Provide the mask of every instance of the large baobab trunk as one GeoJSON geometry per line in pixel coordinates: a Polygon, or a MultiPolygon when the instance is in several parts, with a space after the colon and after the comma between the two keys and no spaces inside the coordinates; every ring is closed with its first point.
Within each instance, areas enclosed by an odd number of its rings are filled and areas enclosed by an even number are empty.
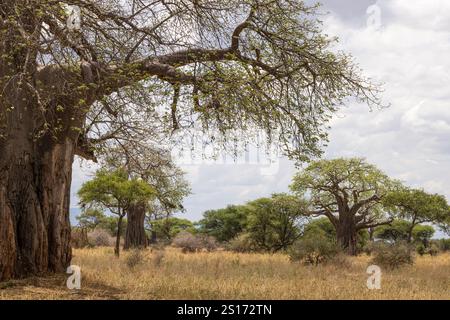
{"type": "MultiPolygon", "coordinates": [[[[79,85],[91,82],[92,76],[87,67],[78,69],[54,65],[43,68],[37,66],[37,47],[23,42],[22,33],[33,35],[26,41],[39,40],[40,33],[35,31],[40,22],[31,5],[9,0],[0,4],[0,40],[0,230],[0,280],[44,273],[65,271],[71,260],[69,208],[73,158],[75,153],[80,154],[79,138],[89,104],[93,102],[89,92],[94,91],[93,87],[79,85]],[[21,34],[15,27],[15,23],[5,24],[4,16],[20,15],[21,27],[25,29],[21,34]]],[[[90,152],[86,149],[85,153],[89,156],[90,152]]]]}
{"type": "Polygon", "coordinates": [[[148,243],[147,237],[144,226],[145,220],[146,208],[145,204],[138,203],[130,207],[127,214],[127,227],[126,231],[124,249],[137,248],[145,248],[148,243]]]}
{"type": "Polygon", "coordinates": [[[7,142],[0,142],[0,280],[16,277],[22,277],[33,274],[64,271],[71,261],[70,238],[69,203],[74,145],[69,139],[58,143],[43,138],[34,143],[27,129],[19,124],[13,129],[7,142]]]}
{"type": "Polygon", "coordinates": [[[347,217],[349,218],[340,219],[340,221],[336,228],[337,240],[338,244],[350,255],[357,255],[357,232],[356,225],[353,221],[353,217],[347,217]]]}
{"type": "Polygon", "coordinates": [[[57,84],[64,85],[57,75],[45,79],[39,78],[36,63],[36,47],[20,43],[20,33],[14,28],[15,24],[5,25],[4,15],[22,14],[21,27],[30,35],[35,29],[35,21],[31,6],[17,7],[18,2],[8,1],[1,4],[0,29],[2,34],[0,44],[0,142],[0,280],[23,277],[42,273],[64,271],[71,259],[70,240],[69,201],[72,165],[74,154],[76,135],[70,137],[67,130],[71,117],[65,111],[56,116],[55,109],[60,102],[53,100],[43,92],[36,89],[40,85],[44,86],[53,80],[55,84],[48,93],[54,98],[57,93],[57,84]],[[58,125],[58,134],[47,129],[56,124],[58,125]]]}

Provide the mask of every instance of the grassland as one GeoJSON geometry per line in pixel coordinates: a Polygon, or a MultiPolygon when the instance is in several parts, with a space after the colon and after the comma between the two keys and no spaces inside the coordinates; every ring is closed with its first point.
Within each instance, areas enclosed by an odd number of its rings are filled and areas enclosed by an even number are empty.
{"type": "Polygon", "coordinates": [[[415,265],[391,271],[383,271],[381,290],[368,290],[366,286],[367,275],[365,270],[370,263],[370,258],[366,256],[352,258],[346,263],[332,264],[315,267],[290,262],[287,256],[280,254],[240,254],[221,251],[184,254],[173,248],[168,248],[163,251],[146,250],[134,261],[138,265],[130,266],[130,256],[134,253],[124,253],[119,260],[114,257],[112,248],[75,249],[73,263],[82,268],[82,289],[78,291],[71,291],[66,288],[66,274],[5,282],[0,284],[0,299],[445,299],[450,300],[450,254],[442,254],[436,257],[426,256],[417,258],[415,265]]]}

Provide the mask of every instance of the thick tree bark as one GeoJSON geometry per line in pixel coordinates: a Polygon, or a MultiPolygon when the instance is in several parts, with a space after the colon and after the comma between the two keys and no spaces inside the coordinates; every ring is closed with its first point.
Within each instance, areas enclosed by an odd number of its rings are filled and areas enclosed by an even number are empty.
{"type": "Polygon", "coordinates": [[[68,84],[72,80],[75,84],[83,80],[83,74],[74,72],[71,80],[63,69],[56,66],[45,69],[39,69],[36,64],[37,46],[24,45],[22,34],[15,27],[14,23],[6,26],[4,17],[10,15],[21,15],[21,27],[29,34],[39,38],[39,33],[34,32],[38,19],[34,14],[34,6],[16,6],[17,2],[9,1],[1,4],[0,23],[0,31],[2,35],[0,43],[0,113],[0,281],[12,278],[18,278],[50,272],[60,272],[65,271],[71,260],[69,208],[72,167],[79,131],[71,129],[75,127],[81,128],[86,111],[82,108],[73,108],[81,97],[87,98],[68,84]]]}
{"type": "Polygon", "coordinates": [[[18,136],[4,144],[1,156],[0,177],[0,280],[23,277],[48,272],[64,272],[71,261],[69,207],[72,166],[74,154],[74,143],[67,139],[60,143],[53,143],[49,141],[41,141],[36,144],[18,136]]]}
{"type": "Polygon", "coordinates": [[[357,255],[357,229],[352,217],[347,217],[349,218],[340,219],[339,223],[336,228],[337,239],[338,243],[348,254],[353,255],[357,255]]]}
{"type": "Polygon", "coordinates": [[[148,242],[144,226],[145,220],[146,208],[145,204],[138,203],[130,207],[127,213],[127,226],[125,238],[124,249],[137,248],[144,248],[148,246],[148,242]]]}

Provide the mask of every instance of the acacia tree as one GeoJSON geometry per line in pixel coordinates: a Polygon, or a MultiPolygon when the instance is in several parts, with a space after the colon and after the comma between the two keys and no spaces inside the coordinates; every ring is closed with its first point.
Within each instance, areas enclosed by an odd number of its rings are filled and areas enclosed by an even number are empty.
{"type": "Polygon", "coordinates": [[[373,165],[366,163],[363,159],[353,158],[349,159],[339,158],[340,159],[314,161],[302,171],[296,174],[290,187],[293,192],[302,197],[307,197],[310,203],[306,214],[313,216],[324,216],[328,218],[336,230],[337,242],[350,254],[355,255],[357,251],[357,237],[358,231],[371,228],[393,222],[392,216],[383,209],[382,200],[388,193],[398,188],[399,183],[391,179],[373,165]]]}
{"type": "Polygon", "coordinates": [[[450,208],[445,197],[437,194],[430,194],[418,189],[403,188],[388,195],[384,200],[385,205],[391,210],[397,213],[400,218],[404,219],[408,222],[407,235],[406,239],[408,243],[411,243],[413,238],[413,230],[418,224],[429,223],[443,224],[450,217],[450,208]]]}
{"type": "Polygon", "coordinates": [[[183,171],[175,165],[169,152],[157,146],[145,144],[139,141],[128,141],[125,143],[120,143],[117,147],[109,148],[105,153],[103,161],[105,167],[112,168],[125,168],[128,173],[129,177],[142,179],[155,190],[155,197],[153,201],[144,201],[135,203],[131,205],[127,212],[127,224],[125,238],[124,249],[137,248],[143,248],[147,246],[148,242],[145,226],[146,217],[157,219],[169,217],[173,212],[185,210],[182,204],[184,198],[190,194],[190,190],[189,183],[185,180],[183,171]]]}
{"type": "Polygon", "coordinates": [[[136,179],[129,179],[127,171],[123,169],[119,169],[111,173],[105,170],[100,170],[96,172],[94,179],[84,183],[78,193],[80,199],[80,203],[83,207],[90,206],[99,206],[108,210],[112,213],[118,216],[116,240],[115,250],[115,254],[118,258],[120,254],[120,241],[122,230],[122,222],[127,213],[134,208],[137,204],[151,201],[155,195],[155,190],[144,181],[136,179]]]}
{"type": "Polygon", "coordinates": [[[275,194],[270,198],[262,198],[252,201],[247,204],[248,211],[247,224],[246,230],[249,234],[249,238],[254,242],[257,247],[269,251],[275,252],[281,250],[286,249],[296,241],[301,235],[302,227],[306,221],[304,209],[306,204],[303,200],[291,195],[283,194],[275,194]]]}
{"type": "Polygon", "coordinates": [[[333,40],[324,35],[316,18],[317,6],[309,7],[300,1],[284,0],[181,0],[177,1],[91,0],[2,0],[0,7],[0,279],[52,271],[64,271],[71,261],[69,208],[73,155],[94,160],[112,144],[133,139],[150,140],[158,134],[182,131],[196,124],[202,129],[203,137],[224,146],[245,131],[248,135],[262,129],[289,155],[302,159],[318,154],[325,135],[323,125],[347,97],[355,97],[365,102],[378,104],[375,87],[364,79],[348,55],[330,50],[333,40]],[[81,24],[73,23],[66,10],[67,5],[76,6],[81,13],[81,24]]]}
{"type": "Polygon", "coordinates": [[[243,205],[229,205],[225,208],[214,210],[208,210],[203,213],[203,218],[197,224],[200,233],[203,233],[213,237],[220,242],[227,242],[236,237],[247,228],[248,208],[243,205]]]}
{"type": "Polygon", "coordinates": [[[157,239],[170,243],[179,233],[183,231],[188,232],[193,234],[197,231],[194,225],[190,220],[173,217],[169,217],[167,218],[155,220],[151,222],[151,231],[155,233],[157,239]]]}

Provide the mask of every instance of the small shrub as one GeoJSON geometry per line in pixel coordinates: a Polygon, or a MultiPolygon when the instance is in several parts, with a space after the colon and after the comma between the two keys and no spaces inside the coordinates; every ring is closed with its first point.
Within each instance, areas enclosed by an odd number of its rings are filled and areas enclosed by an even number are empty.
{"type": "Polygon", "coordinates": [[[165,251],[161,250],[156,250],[152,256],[152,262],[154,266],[159,267],[162,263],[164,259],[165,255],[165,251]]]}
{"type": "Polygon", "coordinates": [[[417,245],[416,248],[416,252],[421,256],[423,256],[426,252],[427,249],[426,248],[424,245],[424,244],[421,243],[417,245]]]}
{"type": "Polygon", "coordinates": [[[237,252],[243,253],[246,252],[251,252],[256,251],[256,249],[253,243],[248,234],[243,233],[230,240],[226,247],[227,250],[237,252]]]}
{"type": "Polygon", "coordinates": [[[337,255],[340,251],[339,246],[335,242],[331,241],[326,237],[319,233],[303,238],[294,243],[288,251],[290,257],[292,261],[300,261],[306,264],[317,265],[321,263],[329,261],[337,255]]]}
{"type": "Polygon", "coordinates": [[[201,242],[199,238],[192,234],[188,232],[181,232],[174,238],[172,243],[174,246],[182,249],[184,253],[189,252],[194,252],[201,249],[201,242]]]}
{"type": "Polygon", "coordinates": [[[439,251],[440,251],[438,246],[434,244],[433,244],[427,249],[426,253],[432,256],[434,256],[438,255],[439,251]]]}
{"type": "Polygon", "coordinates": [[[362,251],[364,253],[368,255],[369,256],[371,256],[374,250],[374,248],[376,245],[376,243],[372,241],[370,242],[364,246],[364,247],[362,251]]]}
{"type": "Polygon", "coordinates": [[[88,241],[90,246],[99,247],[107,247],[114,246],[115,240],[109,233],[109,232],[103,229],[99,229],[97,228],[87,234],[88,241]]]}
{"type": "Polygon", "coordinates": [[[414,253],[412,247],[405,243],[388,244],[384,243],[377,243],[373,249],[373,256],[372,263],[376,265],[382,266],[389,269],[395,269],[400,267],[404,265],[412,265],[414,262],[414,253]]]}
{"type": "Polygon", "coordinates": [[[86,229],[78,228],[73,228],[71,234],[71,246],[74,248],[83,248],[89,246],[89,243],[87,235],[87,231],[86,229]]]}
{"type": "Polygon", "coordinates": [[[216,250],[218,246],[215,238],[211,236],[204,235],[202,236],[197,236],[200,237],[203,248],[204,249],[205,249],[208,251],[212,251],[216,250]]]}
{"type": "Polygon", "coordinates": [[[172,243],[175,247],[181,248],[183,253],[200,251],[204,249],[208,251],[216,250],[217,246],[215,239],[212,237],[204,235],[194,235],[186,231],[182,231],[175,237],[172,243]]]}
{"type": "Polygon", "coordinates": [[[135,249],[133,250],[131,250],[126,259],[126,263],[129,268],[132,269],[139,265],[143,263],[144,259],[141,250],[135,249]]]}

